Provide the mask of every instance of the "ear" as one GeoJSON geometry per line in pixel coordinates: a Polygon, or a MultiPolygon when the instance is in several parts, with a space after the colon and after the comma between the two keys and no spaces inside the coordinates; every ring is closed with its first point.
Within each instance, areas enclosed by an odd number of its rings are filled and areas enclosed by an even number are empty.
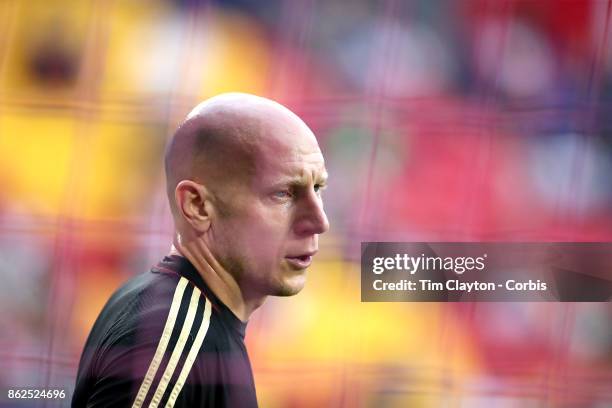
{"type": "Polygon", "coordinates": [[[211,222],[211,217],[212,208],[209,194],[205,186],[190,180],[182,180],[177,185],[175,189],[175,200],[178,211],[186,222],[190,224],[193,229],[200,233],[206,232],[210,228],[211,222]]]}

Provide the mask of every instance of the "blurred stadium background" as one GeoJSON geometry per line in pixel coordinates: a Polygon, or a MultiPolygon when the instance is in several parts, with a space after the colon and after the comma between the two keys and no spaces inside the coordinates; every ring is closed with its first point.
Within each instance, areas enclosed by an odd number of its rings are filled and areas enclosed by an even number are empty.
{"type": "MultiPolygon", "coordinates": [[[[612,407],[612,309],[608,303],[361,304],[359,288],[359,244],[361,240],[468,241],[612,241],[612,37],[610,1],[520,0],[303,1],[73,0],[1,0],[0,5],[0,373],[1,405],[14,404],[5,398],[8,388],[65,388],[70,398],[78,360],[87,332],[109,294],[127,278],[144,271],[168,251],[172,228],[165,197],[161,158],[164,144],[181,118],[200,100],[226,90],[250,92],[277,99],[301,115],[319,137],[332,182],[324,197],[333,229],[321,241],[322,252],[310,273],[307,288],[296,298],[271,300],[251,318],[247,335],[261,407],[612,407]]],[[[28,402],[37,406],[68,406],[67,400],[28,402]]]]}

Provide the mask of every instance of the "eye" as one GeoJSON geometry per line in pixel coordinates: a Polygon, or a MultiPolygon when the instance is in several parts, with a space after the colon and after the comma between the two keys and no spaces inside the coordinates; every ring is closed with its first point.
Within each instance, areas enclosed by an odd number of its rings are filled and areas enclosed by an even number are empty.
{"type": "Polygon", "coordinates": [[[277,191],[272,194],[275,198],[284,199],[292,197],[292,195],[290,191],[286,190],[280,190],[278,191],[277,191]]]}
{"type": "Polygon", "coordinates": [[[323,189],[325,189],[325,186],[321,184],[315,184],[314,187],[314,191],[319,194],[320,194],[323,189]]]}

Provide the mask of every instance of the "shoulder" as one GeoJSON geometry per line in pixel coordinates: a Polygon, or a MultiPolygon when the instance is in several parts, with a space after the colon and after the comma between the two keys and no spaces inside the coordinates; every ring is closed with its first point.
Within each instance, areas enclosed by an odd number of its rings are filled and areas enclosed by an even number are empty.
{"type": "Polygon", "coordinates": [[[163,292],[163,302],[154,302],[144,311],[139,322],[134,325],[135,332],[130,336],[139,347],[147,351],[142,353],[142,359],[137,362],[136,375],[140,383],[135,398],[134,406],[140,406],[151,401],[172,406],[180,393],[202,347],[211,322],[212,306],[210,302],[195,285],[183,277],[178,277],[169,297],[166,285],[159,289],[163,292]]]}
{"type": "Polygon", "coordinates": [[[88,371],[96,384],[90,395],[91,401],[102,401],[111,403],[105,399],[112,394],[129,395],[135,406],[156,399],[170,400],[178,395],[202,345],[210,324],[212,308],[210,302],[195,285],[185,278],[175,273],[155,273],[149,272],[132,279],[114,293],[101,313],[88,339],[82,360],[82,365],[86,354],[90,355],[88,371]]]}
{"type": "Polygon", "coordinates": [[[117,336],[121,337],[125,334],[137,329],[141,323],[149,321],[151,324],[160,320],[149,320],[155,317],[159,317],[170,309],[177,291],[184,293],[187,285],[179,275],[168,273],[163,274],[148,272],[132,278],[113,293],[100,313],[91,331],[88,343],[96,342],[99,347],[114,340],[117,336]]]}
{"type": "Polygon", "coordinates": [[[105,347],[131,348],[136,347],[179,347],[191,335],[196,336],[199,327],[209,325],[211,310],[210,302],[194,284],[187,279],[176,274],[165,274],[149,273],[135,278],[119,289],[111,298],[98,319],[104,322],[105,347]]]}

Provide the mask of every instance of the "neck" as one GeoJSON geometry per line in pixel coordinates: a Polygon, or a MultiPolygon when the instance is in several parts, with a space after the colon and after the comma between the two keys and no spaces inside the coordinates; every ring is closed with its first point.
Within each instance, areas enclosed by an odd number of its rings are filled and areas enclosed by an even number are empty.
{"type": "Polygon", "coordinates": [[[247,292],[242,289],[231,273],[224,268],[215,258],[206,245],[201,239],[196,238],[192,241],[185,243],[175,241],[170,250],[170,254],[182,256],[188,259],[196,269],[204,281],[210,289],[218,298],[224,304],[243,322],[247,322],[252,314],[265,300],[266,296],[249,296],[247,292]]]}

